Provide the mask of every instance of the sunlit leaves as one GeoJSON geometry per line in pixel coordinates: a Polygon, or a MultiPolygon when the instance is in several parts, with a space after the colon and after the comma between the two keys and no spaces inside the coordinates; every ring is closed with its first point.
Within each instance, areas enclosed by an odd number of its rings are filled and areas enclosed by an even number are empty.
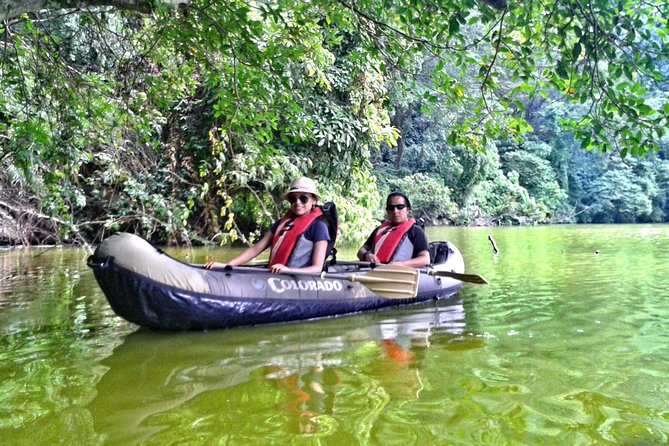
{"type": "MultiPolygon", "coordinates": [[[[394,147],[403,130],[389,125],[393,111],[411,102],[424,113],[445,113],[439,141],[481,153],[497,140],[526,138],[534,131],[528,123],[528,100],[568,101],[581,106],[562,123],[586,148],[637,156],[657,149],[667,128],[667,58],[667,2],[600,1],[516,2],[498,10],[472,0],[422,2],[410,0],[214,2],[195,0],[174,9],[160,7],[150,16],[136,16],[107,7],[34,22],[28,14],[0,30],[8,39],[3,53],[0,133],[3,137],[3,158],[26,170],[36,166],[38,173],[57,163],[72,166],[68,172],[40,177],[50,182],[49,197],[62,193],[67,199],[57,210],[82,206],[79,184],[97,181],[109,186],[109,196],[119,197],[117,217],[129,219],[142,205],[166,220],[158,223],[142,215],[141,224],[148,228],[164,224],[174,230],[200,207],[205,216],[222,210],[225,232],[262,225],[280,211],[272,200],[293,174],[313,174],[334,185],[353,191],[361,177],[369,192],[369,158],[377,147],[394,147]],[[155,199],[162,193],[188,204],[186,211],[165,212],[172,204],[155,199]],[[158,173],[152,191],[140,189],[150,174],[158,173]],[[388,93],[391,80],[397,92],[388,93]],[[226,199],[216,203],[215,193],[226,199]]],[[[204,217],[202,233],[218,229],[204,217]]],[[[96,206],[86,199],[87,209],[96,206]]]]}
{"type": "MultiPolygon", "coordinates": [[[[660,8],[668,9],[666,5],[647,5],[640,7],[627,2],[618,4],[592,2],[585,4],[574,2],[519,5],[508,19],[509,29],[522,26],[524,37],[528,39],[523,45],[542,57],[533,61],[515,58],[516,65],[531,68],[532,64],[548,62],[538,78],[533,76],[539,88],[554,88],[565,93],[565,97],[591,106],[586,120],[571,120],[569,128],[582,138],[585,147],[598,147],[606,152],[625,144],[632,153],[642,153],[657,148],[652,138],[657,132],[659,110],[643,104],[648,93],[639,86],[650,79],[661,81],[667,77],[659,69],[668,58],[667,41],[658,37],[663,33],[651,17],[662,16],[660,8]],[[614,129],[626,120],[636,125],[639,134],[630,135],[622,129],[614,129]],[[611,130],[594,136],[587,128],[587,123],[599,122],[601,126],[611,130]],[[623,81],[626,88],[617,86],[623,81]]],[[[504,38],[505,45],[511,47],[514,41],[504,38]]],[[[500,58],[499,63],[505,65],[507,60],[500,58]]]]}

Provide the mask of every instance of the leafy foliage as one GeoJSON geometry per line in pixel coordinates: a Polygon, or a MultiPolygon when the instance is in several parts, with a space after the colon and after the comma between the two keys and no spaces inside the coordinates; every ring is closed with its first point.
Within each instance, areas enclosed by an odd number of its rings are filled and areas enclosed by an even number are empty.
{"type": "Polygon", "coordinates": [[[537,202],[542,204],[548,210],[559,210],[567,198],[566,192],[561,189],[557,181],[557,175],[550,161],[552,149],[547,143],[529,142],[525,143],[522,147],[515,147],[508,151],[504,151],[501,156],[505,172],[517,172],[519,184],[526,189],[530,195],[535,198],[537,202]]]}
{"type": "Polygon", "coordinates": [[[591,163],[592,168],[586,173],[581,169],[573,169],[574,183],[579,185],[582,189],[572,195],[576,202],[577,214],[577,221],[587,223],[629,223],[666,221],[667,199],[669,192],[667,185],[667,171],[669,167],[666,161],[653,157],[642,160],[631,158],[623,160],[603,155],[588,154],[590,158],[595,158],[591,163]]]}
{"type": "MultiPolygon", "coordinates": [[[[614,207],[592,202],[592,194],[609,193],[608,181],[617,181],[626,175],[593,175],[569,163],[579,146],[630,158],[666,149],[668,52],[666,30],[667,3],[577,1],[489,5],[468,0],[430,3],[407,1],[272,1],[257,3],[192,1],[173,8],[162,2],[133,2],[111,1],[87,9],[42,11],[6,19],[1,26],[0,162],[9,168],[0,173],[0,207],[17,215],[26,212],[39,220],[36,241],[94,240],[109,230],[130,229],[163,241],[252,241],[283,211],[276,198],[294,176],[307,174],[318,179],[325,197],[336,200],[348,227],[343,239],[365,233],[388,185],[411,190],[428,220],[472,221],[479,218],[545,221],[599,220],[614,207]],[[380,168],[409,166],[383,179],[379,191],[372,173],[372,162],[380,168]]],[[[665,219],[667,202],[664,158],[660,157],[634,181],[623,183],[634,195],[640,195],[612,220],[665,219]]]]}
{"type": "MultiPolygon", "coordinates": [[[[422,218],[426,224],[440,224],[452,222],[457,219],[457,206],[451,201],[450,191],[440,180],[421,173],[415,173],[400,178],[394,177],[388,178],[382,182],[383,196],[387,196],[391,192],[400,191],[406,194],[410,199],[412,207],[412,215],[416,218],[422,218]]],[[[377,215],[380,221],[385,218],[385,200],[380,203],[377,215]]]]}

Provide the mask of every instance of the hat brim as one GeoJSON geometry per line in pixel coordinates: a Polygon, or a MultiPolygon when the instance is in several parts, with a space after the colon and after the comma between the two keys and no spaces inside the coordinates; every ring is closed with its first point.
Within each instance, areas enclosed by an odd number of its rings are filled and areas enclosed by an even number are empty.
{"type": "Polygon", "coordinates": [[[311,194],[315,196],[317,200],[320,200],[321,198],[319,194],[311,190],[309,190],[302,188],[295,188],[284,193],[281,197],[283,200],[287,200],[288,196],[292,193],[299,193],[299,192],[311,194]]]}

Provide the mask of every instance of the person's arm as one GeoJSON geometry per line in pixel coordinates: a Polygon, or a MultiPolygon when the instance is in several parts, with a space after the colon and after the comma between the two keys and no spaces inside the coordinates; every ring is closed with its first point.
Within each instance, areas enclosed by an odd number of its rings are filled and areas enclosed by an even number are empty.
{"type": "Polygon", "coordinates": [[[376,230],[374,230],[357,253],[357,257],[362,261],[365,261],[373,263],[379,263],[379,259],[374,253],[371,248],[376,230]]]}
{"type": "Polygon", "coordinates": [[[368,245],[364,245],[358,250],[357,256],[360,260],[372,263],[380,263],[380,259],[377,256],[371,249],[368,245]]]}
{"type": "Polygon", "coordinates": [[[326,253],[329,240],[322,240],[315,243],[312,255],[312,265],[304,270],[310,272],[322,272],[325,261],[326,253]]]}
{"type": "Polygon", "coordinates": [[[365,259],[365,257],[369,251],[369,247],[366,245],[364,245],[358,250],[357,254],[356,254],[359,260],[364,261],[365,259]]]}
{"type": "Polygon", "coordinates": [[[232,266],[237,266],[245,263],[255,258],[261,254],[266,249],[270,246],[273,237],[273,233],[271,231],[267,231],[263,236],[257,243],[252,246],[248,248],[236,257],[227,263],[232,266]]]}
{"type": "Polygon", "coordinates": [[[243,264],[255,258],[271,245],[273,234],[271,231],[267,231],[257,243],[247,249],[227,263],[213,262],[206,263],[204,266],[206,269],[223,268],[227,265],[236,266],[243,264]]]}

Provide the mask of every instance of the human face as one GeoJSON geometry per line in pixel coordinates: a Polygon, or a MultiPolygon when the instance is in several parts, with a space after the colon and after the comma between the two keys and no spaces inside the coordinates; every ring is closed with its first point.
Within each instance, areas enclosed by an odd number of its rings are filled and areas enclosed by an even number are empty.
{"type": "Polygon", "coordinates": [[[291,205],[291,209],[294,215],[299,216],[305,215],[309,213],[313,207],[315,203],[315,199],[312,194],[304,193],[293,193],[288,195],[287,199],[291,205]]]}
{"type": "Polygon", "coordinates": [[[392,196],[388,201],[386,209],[389,221],[394,225],[400,224],[408,220],[409,207],[406,204],[406,202],[403,197],[399,196],[392,196]],[[403,207],[403,210],[398,208],[403,207]]]}

